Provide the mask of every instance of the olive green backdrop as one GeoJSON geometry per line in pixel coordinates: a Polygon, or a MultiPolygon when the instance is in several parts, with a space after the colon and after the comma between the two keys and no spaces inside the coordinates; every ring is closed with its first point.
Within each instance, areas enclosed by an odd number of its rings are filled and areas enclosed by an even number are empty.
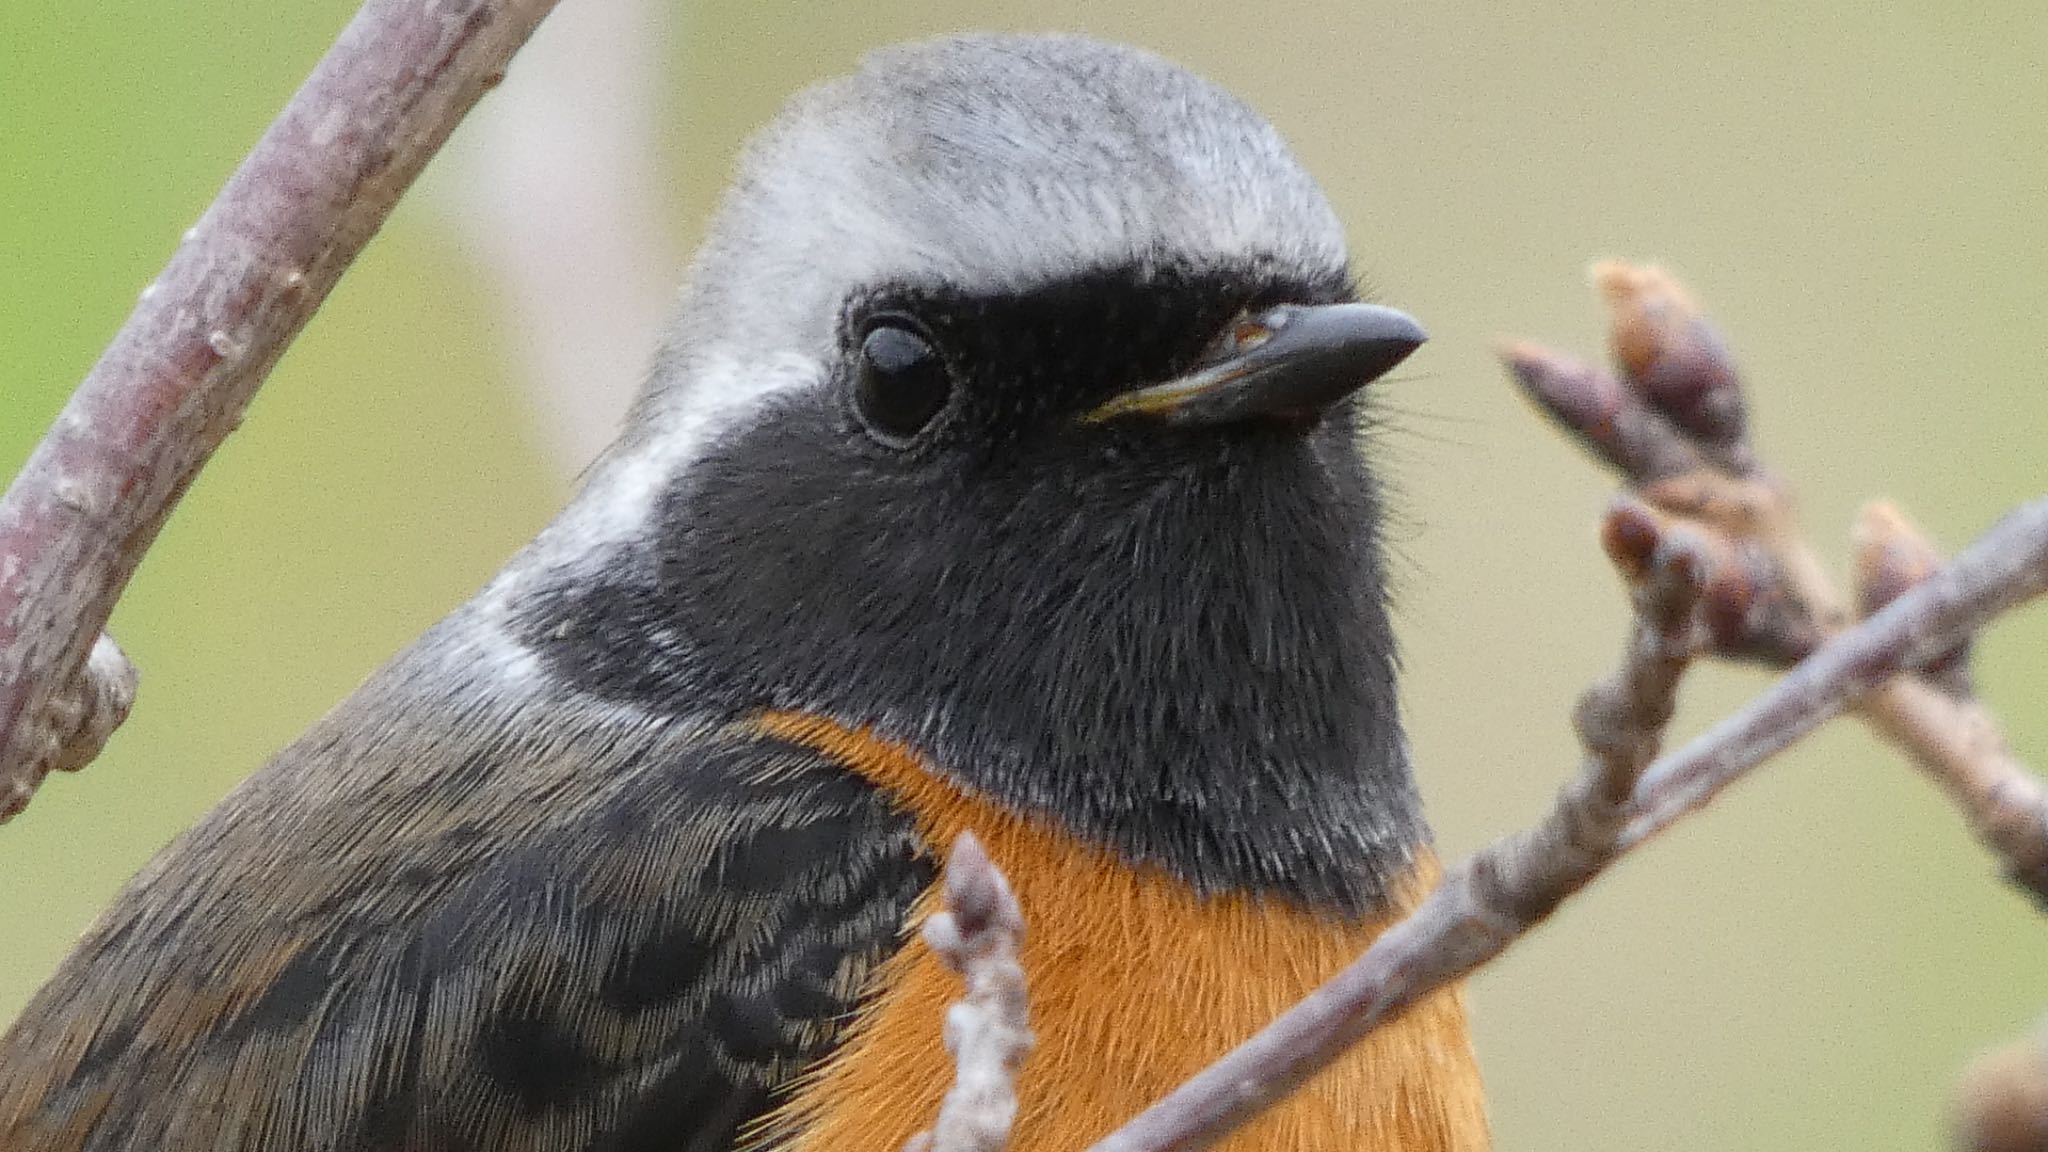
{"type": "MultiPolygon", "coordinates": [[[[2048,9],[2031,1],[1963,5],[1448,3],[1046,5],[1024,25],[1087,30],[1152,46],[1217,77],[1270,114],[1329,186],[1379,295],[1422,316],[1436,339],[1384,392],[1393,426],[1372,446],[1399,483],[1400,613],[1409,660],[1408,706],[1441,839],[1454,852],[1532,818],[1574,759],[1567,709],[1615,652],[1623,609],[1591,535],[1610,486],[1517,404],[1487,355],[1496,335],[1531,335],[1591,352],[1599,332],[1582,269],[1602,255],[1659,258],[1682,271],[1723,321],[1753,377],[1763,445],[1798,481],[1831,560],[1861,499],[1891,494],[1952,546],[2048,483],[2041,353],[2048,332],[2048,9]]],[[[1938,1142],[1951,1073],[1971,1050],[2029,1027],[2048,1006],[2048,926],[2005,889],[1933,791],[1860,732],[1838,726],[1631,862],[1479,979],[1472,998],[1502,1146],[1520,1149],[1928,1147],[1938,1142]]],[[[135,716],[86,774],[53,780],[26,815],[0,830],[0,1021],[10,1017],[111,893],[150,853],[436,616],[475,589],[567,491],[513,388],[503,315],[443,219],[417,198],[403,206],[295,348],[150,554],[113,624],[145,675],[135,716]]],[[[348,16],[350,0],[119,2],[9,0],[0,6],[0,466],[11,473],[190,222],[348,16]]],[[[669,152],[677,236],[694,237],[741,137],[803,81],[847,68],[865,45],[959,28],[1019,24],[998,3],[811,6],[730,1],[689,7],[673,51],[669,152]]],[[[1980,677],[2021,747],[2048,764],[2048,611],[2006,622],[1981,646],[1980,677]]],[[[1690,683],[1677,729],[1689,733],[1763,686],[1758,675],[1712,669],[1690,683]]]]}

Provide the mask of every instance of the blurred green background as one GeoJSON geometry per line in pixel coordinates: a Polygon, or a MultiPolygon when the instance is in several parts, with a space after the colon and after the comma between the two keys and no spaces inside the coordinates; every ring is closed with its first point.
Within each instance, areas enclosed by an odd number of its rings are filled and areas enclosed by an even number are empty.
{"type": "MultiPolygon", "coordinates": [[[[2048,317],[2048,7],[2031,1],[1972,5],[1444,3],[1044,5],[1021,26],[1085,30],[1153,47],[1216,77],[1271,115],[1330,189],[1379,295],[1423,317],[1435,339],[1386,393],[1394,425],[1374,446],[1395,477],[1409,711],[1441,840],[1454,853],[1534,817],[1575,758],[1567,710],[1615,653],[1623,609],[1591,534],[1611,486],[1518,404],[1488,357],[1496,336],[1533,336],[1592,353],[1600,330],[1582,270],[1599,256],[1659,259],[1682,272],[1723,323],[1751,373],[1764,448],[1800,484],[1811,523],[1838,563],[1847,521],[1863,498],[1889,494],[1952,546],[2048,484],[2040,362],[2048,317]]],[[[430,621],[470,593],[552,512],[570,483],[515,377],[512,322],[428,175],[292,351],[142,566],[112,628],[145,672],[140,704],[101,762],[56,781],[0,837],[0,1021],[10,1017],[115,889],[159,846],[430,621]]],[[[1476,982],[1475,1020],[1501,1146],[1522,1149],[1925,1147],[1938,1145],[1952,1073],[1972,1050],[2027,1029],[2048,1006],[2048,925],[2005,888],[1933,790],[1858,730],[1838,725],[1631,862],[1476,982]]],[[[186,228],[353,10],[351,0],[6,2],[0,16],[0,466],[13,471],[186,228]]],[[[684,5],[666,53],[662,201],[679,247],[693,241],[742,137],[803,82],[847,69],[867,45],[961,28],[1020,26],[1012,5],[722,3],[684,5]]],[[[1979,675],[2022,749],[2048,764],[2048,613],[2036,608],[1984,640],[1979,675]]],[[[1713,668],[1690,682],[1677,730],[1689,734],[1762,687],[1761,676],[1713,668]]]]}

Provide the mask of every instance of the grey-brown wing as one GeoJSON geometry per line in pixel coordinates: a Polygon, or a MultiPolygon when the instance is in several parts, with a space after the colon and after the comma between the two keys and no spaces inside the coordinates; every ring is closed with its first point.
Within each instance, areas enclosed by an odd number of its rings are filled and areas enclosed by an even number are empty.
{"type": "MultiPolygon", "coordinates": [[[[236,1150],[468,1152],[665,1149],[719,1152],[773,1104],[776,1088],[832,1046],[874,965],[898,947],[906,912],[933,872],[906,819],[864,782],[802,748],[730,729],[681,739],[659,732],[591,734],[540,748],[484,739],[450,770],[411,774],[372,755],[365,784],[338,786],[314,804],[291,801],[314,777],[287,769],[257,781],[150,867],[0,1041],[0,1150],[236,1150]]],[[[322,752],[316,736],[307,755],[333,771],[364,767],[322,752]]]]}

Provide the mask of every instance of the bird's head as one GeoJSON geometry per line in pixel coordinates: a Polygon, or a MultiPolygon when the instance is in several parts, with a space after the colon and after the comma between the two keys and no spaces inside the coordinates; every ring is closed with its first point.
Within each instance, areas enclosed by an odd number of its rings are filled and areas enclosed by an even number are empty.
{"type": "Polygon", "coordinates": [[[906,743],[966,783],[1218,886],[1287,887],[1302,869],[1227,833],[1263,821],[1313,840],[1325,811],[1338,838],[1410,842],[1419,834],[1396,711],[1377,529],[1378,495],[1357,442],[1359,391],[1424,340],[1404,314],[1354,301],[1343,235],[1329,204],[1268,123],[1220,88],[1150,54],[1066,37],[973,37],[895,48],[798,99],[754,144],[693,268],[676,323],[621,441],[502,589],[516,634],[552,676],[647,709],[733,715],[768,708],[816,712],[906,743]]]}

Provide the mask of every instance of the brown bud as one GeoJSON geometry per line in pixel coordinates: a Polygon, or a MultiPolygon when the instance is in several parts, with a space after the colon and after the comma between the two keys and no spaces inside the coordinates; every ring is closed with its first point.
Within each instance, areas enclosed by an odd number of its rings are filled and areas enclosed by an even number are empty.
{"type": "Polygon", "coordinates": [[[1577,436],[1595,454],[1636,484],[1702,467],[1704,459],[1665,418],[1652,411],[1644,401],[1629,392],[1613,374],[1534,344],[1522,343],[1502,347],[1500,355],[1521,389],[1546,415],[1577,436]]]}
{"type": "Polygon", "coordinates": [[[1932,544],[1909,523],[1895,505],[1881,500],[1863,507],[1853,528],[1855,589],[1858,617],[1868,617],[1939,571],[1943,562],[1932,544]]]}
{"type": "Polygon", "coordinates": [[[1593,279],[1612,312],[1611,344],[1628,384],[1673,424],[1711,450],[1719,462],[1742,474],[1754,465],[1746,443],[1747,411],[1738,371],[1723,338],[1677,281],[1658,268],[1606,261],[1593,269],[1593,279]]]}
{"type": "Polygon", "coordinates": [[[1747,566],[1735,560],[1733,548],[1718,548],[1710,569],[1701,603],[1701,612],[1713,651],[1724,656],[1737,656],[1751,646],[1752,614],[1759,592],[1758,583],[1747,566]]]}
{"type": "MultiPolygon", "coordinates": [[[[1858,618],[1876,614],[1906,592],[1938,574],[1945,564],[1936,547],[1910,523],[1896,506],[1883,500],[1866,505],[1859,514],[1852,533],[1854,549],[1854,588],[1858,618]]],[[[1969,673],[1970,644],[1966,641],[1922,666],[1920,675],[1952,695],[1967,696],[1972,690],[1969,673]]]]}
{"type": "Polygon", "coordinates": [[[1588,438],[1599,439],[1611,429],[1613,419],[1626,398],[1619,382],[1611,375],[1585,363],[1530,343],[1516,343],[1503,348],[1498,352],[1525,393],[1558,422],[1588,438]]]}
{"type": "Polygon", "coordinates": [[[1601,525],[1601,546],[1626,581],[1632,585],[1646,578],[1662,537],[1662,528],[1654,511],[1640,501],[1625,496],[1618,498],[1610,507],[1601,525]]]}

